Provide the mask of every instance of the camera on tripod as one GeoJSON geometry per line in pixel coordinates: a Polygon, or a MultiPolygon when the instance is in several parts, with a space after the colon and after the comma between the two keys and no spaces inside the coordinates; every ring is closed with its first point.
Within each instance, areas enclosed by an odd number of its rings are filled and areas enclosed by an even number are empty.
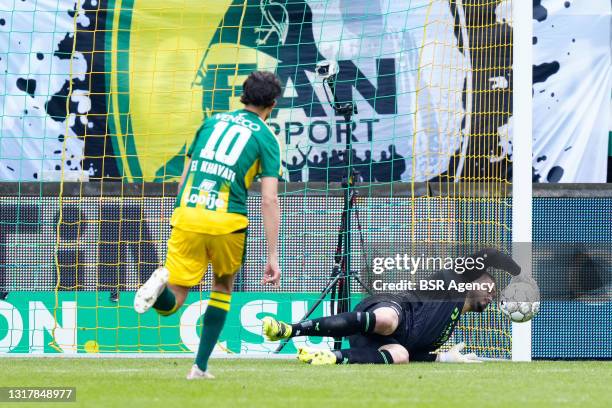
{"type": "Polygon", "coordinates": [[[346,121],[350,121],[350,116],[357,113],[357,106],[351,101],[340,101],[336,94],[336,77],[339,72],[339,66],[337,62],[333,60],[324,60],[316,63],[315,72],[316,76],[322,80],[322,82],[327,84],[331,93],[331,98],[324,84],[323,87],[326,98],[330,104],[334,109],[336,114],[344,116],[346,121]]]}
{"type": "Polygon", "coordinates": [[[316,63],[315,71],[316,75],[324,81],[334,77],[339,72],[339,68],[337,62],[332,60],[324,60],[316,63]]]}
{"type": "MultiPolygon", "coordinates": [[[[333,107],[335,114],[343,116],[346,136],[345,148],[343,153],[345,172],[341,185],[343,190],[343,206],[337,243],[334,255],[334,261],[329,281],[323,290],[318,300],[313,304],[300,321],[307,319],[329,294],[331,314],[338,314],[350,311],[351,293],[351,282],[356,281],[366,292],[371,293],[370,289],[364,284],[357,272],[351,270],[352,234],[352,218],[355,218],[362,253],[366,253],[365,248],[365,242],[356,205],[357,191],[354,184],[359,181],[359,174],[355,169],[353,164],[352,129],[352,115],[357,113],[356,105],[352,100],[352,95],[347,101],[339,100],[336,87],[336,78],[340,68],[336,61],[324,60],[317,63],[315,69],[316,77],[323,81],[323,88],[328,103],[333,107]]],[[[337,336],[334,340],[334,349],[339,350],[342,345],[342,338],[337,336]]],[[[288,342],[284,340],[275,351],[280,352],[288,342]]]]}

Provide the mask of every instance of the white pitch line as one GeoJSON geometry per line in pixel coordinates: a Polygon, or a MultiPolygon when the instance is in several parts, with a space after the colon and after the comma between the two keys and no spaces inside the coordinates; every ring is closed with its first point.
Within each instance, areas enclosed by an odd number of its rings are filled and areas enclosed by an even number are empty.
{"type": "MultiPolygon", "coordinates": [[[[118,353],[114,354],[108,353],[80,353],[72,354],[56,353],[40,354],[12,353],[0,354],[0,359],[21,358],[40,358],[97,359],[142,359],[146,358],[159,359],[193,359],[195,353],[187,352],[189,353],[118,353]]],[[[224,354],[212,354],[211,359],[252,359],[256,360],[267,359],[295,359],[295,354],[239,354],[222,353],[224,354]]]]}

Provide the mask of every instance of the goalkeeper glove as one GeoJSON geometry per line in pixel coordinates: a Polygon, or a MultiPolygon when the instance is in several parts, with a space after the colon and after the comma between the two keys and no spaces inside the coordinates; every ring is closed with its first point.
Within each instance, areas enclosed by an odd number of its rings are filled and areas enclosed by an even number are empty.
{"type": "Polygon", "coordinates": [[[461,342],[452,346],[448,351],[444,352],[438,353],[436,360],[437,362],[450,363],[480,363],[482,362],[475,353],[463,354],[461,352],[465,347],[465,343],[461,342]]]}

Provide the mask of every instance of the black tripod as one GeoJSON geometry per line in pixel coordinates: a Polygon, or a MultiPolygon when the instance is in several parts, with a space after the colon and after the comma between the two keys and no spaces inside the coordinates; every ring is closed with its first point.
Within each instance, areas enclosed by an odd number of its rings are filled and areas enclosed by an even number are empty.
{"type": "MultiPolygon", "coordinates": [[[[372,293],[355,272],[351,270],[351,248],[352,222],[351,215],[355,214],[362,252],[364,254],[365,243],[358,212],[355,206],[357,194],[355,183],[359,178],[359,173],[353,168],[352,133],[352,115],[357,113],[356,106],[351,102],[342,102],[338,100],[335,89],[335,82],[337,73],[330,73],[328,64],[322,71],[317,65],[317,74],[323,77],[325,94],[328,101],[333,108],[336,115],[343,116],[347,135],[344,154],[344,164],[346,170],[341,183],[343,190],[343,208],[334,259],[334,265],[328,282],[317,301],[305,314],[300,321],[307,320],[329,293],[331,302],[330,309],[332,315],[338,314],[350,311],[351,279],[355,279],[367,292],[372,293]],[[331,92],[332,98],[328,94],[325,84],[326,82],[331,92]]],[[[341,349],[342,338],[334,338],[334,349],[341,349]]],[[[281,351],[287,343],[285,339],[276,350],[277,353],[281,351]]]]}

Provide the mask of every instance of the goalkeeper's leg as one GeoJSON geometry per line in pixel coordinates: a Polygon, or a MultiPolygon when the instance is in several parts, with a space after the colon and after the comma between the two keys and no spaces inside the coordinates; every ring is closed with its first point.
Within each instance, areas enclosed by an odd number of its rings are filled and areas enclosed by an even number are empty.
{"type": "Polygon", "coordinates": [[[324,349],[300,348],[298,354],[298,360],[314,365],[339,364],[401,364],[409,362],[409,353],[401,344],[388,344],[378,348],[372,347],[353,347],[348,349],[336,350],[333,351],[324,349]]]}
{"type": "Polygon", "coordinates": [[[355,311],[317,319],[307,320],[297,323],[291,325],[277,320],[271,317],[265,317],[263,320],[263,333],[269,340],[274,341],[299,336],[343,337],[358,334],[377,334],[385,336],[391,334],[397,329],[400,320],[399,313],[394,307],[380,305],[372,311],[355,311]]]}

